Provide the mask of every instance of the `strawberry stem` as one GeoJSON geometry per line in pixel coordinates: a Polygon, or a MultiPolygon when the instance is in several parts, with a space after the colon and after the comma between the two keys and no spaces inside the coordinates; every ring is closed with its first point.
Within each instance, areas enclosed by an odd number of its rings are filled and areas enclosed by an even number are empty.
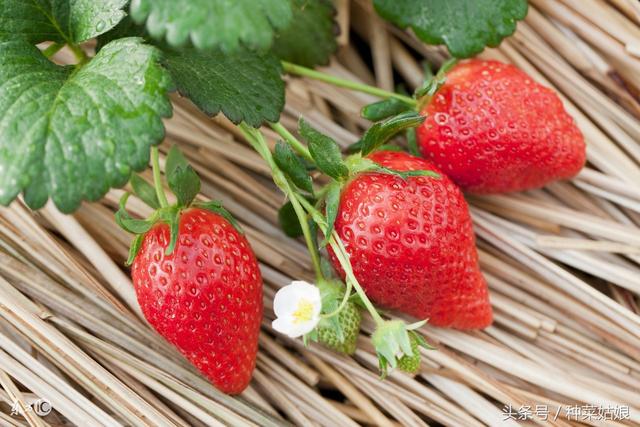
{"type": "MultiPolygon", "coordinates": [[[[269,149],[261,133],[257,130],[242,122],[238,127],[252,147],[260,154],[270,167],[272,171],[274,181],[282,191],[286,194],[290,201],[298,219],[312,262],[316,276],[317,281],[324,279],[320,263],[320,257],[316,246],[313,241],[306,214],[297,197],[295,192],[284,175],[275,162],[269,149]]],[[[304,147],[299,141],[297,142],[300,146],[304,147]]],[[[291,138],[295,139],[292,134],[291,138]]],[[[282,129],[282,126],[278,124],[282,129]]]]}
{"type": "MultiPolygon", "coordinates": [[[[339,236],[335,230],[333,230],[330,236],[324,236],[328,238],[328,242],[331,247],[343,270],[345,271],[347,286],[352,285],[360,297],[363,303],[378,326],[379,325],[385,322],[384,321],[362,288],[354,274],[349,260],[349,256],[345,249],[343,244],[339,236]]],[[[309,213],[316,210],[304,197],[298,197],[299,201],[309,213]]]]}
{"type": "Polygon", "coordinates": [[[383,98],[394,98],[413,106],[417,105],[416,100],[410,97],[378,88],[373,86],[344,79],[284,61],[281,61],[282,65],[285,72],[292,74],[308,77],[317,80],[332,84],[336,86],[345,88],[369,94],[383,98]]]}
{"type": "Polygon", "coordinates": [[[157,146],[153,146],[151,149],[151,154],[152,168],[154,181],[154,185],[157,197],[161,208],[165,208],[169,205],[163,188],[159,163],[159,150],[157,146]]]}
{"type": "Polygon", "coordinates": [[[313,163],[313,159],[307,147],[299,141],[283,126],[278,122],[274,123],[269,123],[270,127],[275,131],[300,155],[313,163]]]}

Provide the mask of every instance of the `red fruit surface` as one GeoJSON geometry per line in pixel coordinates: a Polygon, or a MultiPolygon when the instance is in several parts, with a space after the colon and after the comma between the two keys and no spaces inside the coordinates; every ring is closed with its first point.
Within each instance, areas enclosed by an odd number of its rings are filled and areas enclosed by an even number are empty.
{"type": "Polygon", "coordinates": [[[263,305],[261,276],[255,256],[246,238],[221,216],[206,210],[193,208],[181,213],[178,242],[173,252],[167,256],[165,250],[169,243],[169,227],[163,223],[156,224],[146,235],[132,266],[132,276],[139,303],[148,322],[164,337],[178,348],[185,356],[223,392],[233,394],[241,393],[249,383],[255,364],[263,305]]]}
{"type": "Polygon", "coordinates": [[[586,150],[583,136],[570,115],[566,112],[560,99],[554,91],[539,84],[517,67],[495,61],[468,60],[459,64],[448,73],[446,82],[421,112],[427,119],[416,131],[421,154],[434,163],[465,191],[479,193],[496,193],[538,188],[554,180],[571,178],[577,174],[585,163],[586,150]]]}
{"type": "MultiPolygon", "coordinates": [[[[492,323],[492,315],[487,286],[479,268],[474,235],[467,205],[460,190],[444,174],[439,178],[420,176],[403,179],[394,175],[368,172],[355,176],[342,191],[335,227],[349,253],[354,273],[367,294],[375,303],[404,312],[421,319],[428,318],[431,325],[464,329],[484,328],[492,323]]],[[[369,158],[382,166],[400,171],[425,170],[440,171],[426,160],[399,152],[382,151],[373,153],[369,158]]],[[[333,265],[342,272],[334,254],[330,252],[333,265]]]]}

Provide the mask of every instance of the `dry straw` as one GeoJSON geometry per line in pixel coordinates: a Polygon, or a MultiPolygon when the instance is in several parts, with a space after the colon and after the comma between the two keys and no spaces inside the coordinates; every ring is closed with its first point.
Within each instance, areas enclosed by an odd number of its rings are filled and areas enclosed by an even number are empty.
{"type": "MultiPolygon", "coordinates": [[[[640,423],[640,150],[640,103],[640,8],[635,0],[532,0],[529,16],[499,48],[486,50],[480,57],[514,63],[545,84],[556,88],[587,138],[589,164],[576,179],[525,193],[470,198],[482,267],[490,286],[497,321],[485,331],[467,333],[424,326],[423,333],[438,351],[422,351],[422,372],[414,378],[394,371],[383,383],[377,376],[376,360],[366,337],[372,325],[366,320],[358,351],[352,359],[276,335],[270,328],[271,300],[276,289],[295,278],[313,278],[303,244],[285,237],[276,224],[277,210],[284,199],[271,182],[268,169],[225,118],[207,119],[185,100],[174,97],[174,117],[166,122],[167,136],[160,151],[178,143],[203,178],[202,199],[219,199],[240,220],[259,258],[265,281],[265,318],[257,367],[251,387],[238,399],[221,394],[141,320],[129,276],[122,266],[131,237],[117,227],[112,217],[122,190],[112,190],[101,203],[86,204],[73,216],[63,216],[50,206],[35,214],[18,202],[0,212],[0,424],[11,426],[79,425],[84,426],[215,426],[337,425],[424,426],[438,423],[451,426],[516,425],[515,420],[505,420],[504,407],[548,408],[549,420],[532,410],[530,423],[543,425],[629,425],[640,423]],[[629,419],[616,421],[567,417],[567,407],[629,407],[629,419]],[[30,410],[11,416],[11,408],[26,407],[36,398],[47,398],[55,410],[44,417],[30,410]]],[[[392,28],[375,16],[368,1],[336,1],[340,26],[350,26],[371,52],[372,66],[368,66],[344,29],[339,39],[340,51],[324,72],[390,89],[402,79],[409,89],[421,83],[422,60],[436,65],[446,58],[444,50],[423,45],[411,33],[392,28]]],[[[360,107],[376,98],[305,79],[288,78],[287,105],[281,122],[291,130],[300,115],[345,146],[357,140],[366,124],[358,115],[360,107]]],[[[146,215],[149,209],[133,197],[129,204],[133,214],[146,215]]],[[[264,128],[272,146],[276,135],[264,128]]],[[[64,50],[56,58],[65,61],[64,50]]]]}

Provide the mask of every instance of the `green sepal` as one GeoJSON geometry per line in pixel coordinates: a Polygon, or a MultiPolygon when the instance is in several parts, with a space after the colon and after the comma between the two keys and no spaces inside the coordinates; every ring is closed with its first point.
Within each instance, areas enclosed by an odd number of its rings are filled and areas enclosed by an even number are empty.
{"type": "Polygon", "coordinates": [[[326,279],[330,280],[335,277],[335,271],[332,264],[331,263],[327,258],[321,256],[320,261],[320,269],[322,274],[326,279]]]}
{"type": "Polygon", "coordinates": [[[414,128],[409,128],[408,130],[407,128],[405,135],[406,135],[407,145],[409,153],[415,156],[422,156],[418,147],[417,140],[416,129],[414,128]]]}
{"type": "Polygon", "coordinates": [[[165,255],[170,255],[173,251],[177,243],[179,232],[179,223],[180,215],[182,208],[176,205],[161,209],[157,211],[158,219],[168,225],[170,230],[170,242],[168,246],[165,251],[165,255]]]}
{"type": "Polygon", "coordinates": [[[395,368],[398,366],[398,360],[405,355],[411,356],[413,354],[408,327],[402,320],[389,320],[379,325],[374,332],[372,336],[372,340],[379,362],[381,378],[385,378],[388,372],[388,367],[395,368]]]}
{"type": "Polygon", "coordinates": [[[193,168],[175,144],[168,152],[165,165],[165,173],[167,178],[167,182],[170,188],[177,198],[179,207],[188,207],[200,191],[200,178],[193,168]]]}
{"type": "Polygon", "coordinates": [[[305,165],[301,159],[293,150],[289,145],[279,140],[276,144],[274,154],[273,153],[274,160],[278,166],[291,180],[297,187],[309,193],[313,194],[312,180],[308,173],[305,165]]]}
{"type": "Polygon", "coordinates": [[[305,347],[309,347],[309,341],[317,342],[318,340],[318,333],[317,329],[313,329],[312,331],[308,333],[303,336],[303,343],[305,347]]]}
{"type": "Polygon", "coordinates": [[[136,174],[132,174],[130,181],[133,190],[133,194],[142,200],[147,205],[154,209],[160,209],[160,204],[158,200],[157,194],[153,186],[145,180],[136,174]]]}
{"type": "Polygon", "coordinates": [[[288,237],[295,238],[302,236],[303,232],[292,204],[289,200],[278,209],[278,222],[280,226],[283,231],[288,237]]]}
{"type": "Polygon", "coordinates": [[[423,84],[415,90],[414,95],[415,99],[420,99],[426,96],[430,98],[437,92],[440,87],[446,83],[446,73],[452,69],[457,64],[458,60],[454,58],[451,58],[443,63],[436,75],[426,75],[423,84]]]}
{"type": "Polygon", "coordinates": [[[124,193],[119,202],[119,208],[115,215],[115,221],[120,227],[129,232],[136,234],[146,233],[153,225],[155,221],[151,220],[135,219],[130,216],[126,210],[126,203],[131,193],[124,193]]]}
{"type": "Polygon", "coordinates": [[[130,266],[133,262],[139,251],[142,245],[144,238],[145,234],[137,234],[132,241],[129,250],[128,257],[125,263],[126,266],[130,266]]]}
{"type": "Polygon", "coordinates": [[[421,124],[426,118],[415,111],[407,111],[390,118],[383,122],[375,123],[372,127],[368,129],[362,139],[362,146],[361,150],[363,157],[375,150],[380,146],[384,144],[392,137],[399,132],[408,128],[415,127],[421,124]]]}
{"type": "Polygon", "coordinates": [[[349,173],[349,171],[342,159],[342,155],[338,144],[331,138],[317,131],[301,117],[297,126],[302,137],[307,141],[310,153],[317,166],[322,172],[338,181],[346,179],[349,173]]]}
{"type": "MultiPolygon", "coordinates": [[[[322,302],[322,314],[329,314],[335,312],[339,307],[345,292],[345,287],[343,283],[338,280],[329,280],[323,279],[318,281],[317,286],[319,288],[322,302]]],[[[322,319],[328,321],[337,320],[337,314],[324,319],[322,319]]],[[[342,337],[342,331],[335,330],[342,337]]],[[[338,329],[340,329],[340,325],[336,325],[338,329]]]]}
{"type": "Polygon", "coordinates": [[[434,178],[441,178],[440,174],[433,171],[425,170],[400,171],[380,166],[379,166],[373,170],[380,172],[397,176],[405,180],[410,177],[422,176],[426,176],[434,178]]]}
{"type": "Polygon", "coordinates": [[[233,217],[229,211],[224,208],[220,201],[211,200],[213,201],[206,201],[208,202],[197,201],[192,204],[193,207],[197,207],[203,209],[208,210],[221,216],[229,222],[240,234],[245,234],[237,220],[233,217]]]}
{"type": "Polygon", "coordinates": [[[329,242],[334,226],[337,217],[341,191],[342,187],[341,183],[334,181],[329,184],[328,190],[325,197],[325,212],[327,223],[327,225],[324,233],[325,237],[321,244],[321,247],[325,247],[329,242]]]}
{"type": "Polygon", "coordinates": [[[389,98],[384,100],[375,102],[364,106],[361,110],[361,116],[370,121],[376,122],[415,108],[415,107],[400,100],[395,98],[389,98]]]}

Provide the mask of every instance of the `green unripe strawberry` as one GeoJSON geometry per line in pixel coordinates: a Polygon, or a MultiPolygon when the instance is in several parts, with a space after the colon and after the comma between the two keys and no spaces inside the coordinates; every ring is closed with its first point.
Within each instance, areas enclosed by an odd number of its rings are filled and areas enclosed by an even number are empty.
{"type": "Polygon", "coordinates": [[[357,339],[360,330],[361,316],[360,308],[354,302],[348,302],[342,310],[334,317],[337,317],[337,322],[333,322],[329,319],[323,319],[319,324],[317,329],[318,335],[318,341],[327,347],[336,351],[350,355],[355,352],[357,339]],[[336,327],[335,323],[339,323],[339,327],[342,331],[342,338],[336,327]]]}
{"type": "Polygon", "coordinates": [[[398,368],[403,371],[408,373],[413,374],[417,373],[420,367],[420,361],[419,342],[417,338],[412,334],[410,334],[410,338],[411,344],[412,355],[405,355],[401,357],[398,361],[398,368]]]}

